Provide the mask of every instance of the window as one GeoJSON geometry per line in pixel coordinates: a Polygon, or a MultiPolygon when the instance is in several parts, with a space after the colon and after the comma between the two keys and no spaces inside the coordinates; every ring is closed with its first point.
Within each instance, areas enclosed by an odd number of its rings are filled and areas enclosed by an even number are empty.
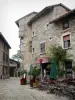
{"type": "Polygon", "coordinates": [[[68,27],[69,29],[69,20],[67,20],[63,22],[63,30],[67,29],[68,27]]]}
{"type": "Polygon", "coordinates": [[[34,47],[33,49],[33,54],[34,52],[34,47]]]}
{"type": "Polygon", "coordinates": [[[29,44],[29,51],[32,52],[32,41],[30,41],[29,44]]]}
{"type": "Polygon", "coordinates": [[[33,32],[33,37],[34,35],[34,30],[33,32]]]}
{"type": "Polygon", "coordinates": [[[21,37],[21,40],[25,39],[23,38],[25,37],[21,37]]]}
{"type": "Polygon", "coordinates": [[[32,35],[33,38],[35,36],[35,32],[33,30],[32,35]]]}
{"type": "Polygon", "coordinates": [[[40,49],[41,53],[45,53],[45,43],[41,43],[40,45],[40,49]]]}
{"type": "Polygon", "coordinates": [[[9,58],[8,55],[6,55],[6,61],[7,63],[9,58]]]}
{"type": "Polygon", "coordinates": [[[3,61],[5,61],[5,53],[3,53],[3,61]]]}
{"type": "Polygon", "coordinates": [[[70,47],[70,33],[69,35],[63,36],[64,48],[66,48],[70,47]]]}

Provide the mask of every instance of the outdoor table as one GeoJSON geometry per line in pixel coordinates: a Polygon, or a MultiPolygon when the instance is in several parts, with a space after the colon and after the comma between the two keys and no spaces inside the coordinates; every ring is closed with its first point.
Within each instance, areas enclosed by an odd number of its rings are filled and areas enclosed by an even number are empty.
{"type": "Polygon", "coordinates": [[[48,87],[49,82],[41,82],[41,85],[47,85],[48,87]]]}

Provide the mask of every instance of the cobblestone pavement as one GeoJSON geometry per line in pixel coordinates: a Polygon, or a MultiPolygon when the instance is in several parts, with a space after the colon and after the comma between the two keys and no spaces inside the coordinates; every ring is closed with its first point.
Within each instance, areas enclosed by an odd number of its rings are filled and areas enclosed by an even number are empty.
{"type": "Polygon", "coordinates": [[[24,86],[20,85],[19,78],[12,78],[10,79],[0,80],[0,100],[68,100],[66,98],[62,97],[61,98],[57,96],[55,96],[52,94],[47,94],[46,92],[37,90],[35,89],[31,89],[29,85],[24,86]]]}

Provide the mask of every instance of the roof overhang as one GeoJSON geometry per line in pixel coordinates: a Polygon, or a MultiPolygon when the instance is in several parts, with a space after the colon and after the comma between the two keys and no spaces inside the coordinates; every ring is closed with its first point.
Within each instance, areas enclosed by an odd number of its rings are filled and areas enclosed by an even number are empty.
{"type": "Polygon", "coordinates": [[[43,16],[49,13],[53,8],[53,6],[49,6],[51,7],[46,7],[38,13],[36,14],[38,15],[36,15],[31,19],[30,20],[28,23],[28,25],[32,25],[31,24],[42,16],[43,16]]]}
{"type": "Polygon", "coordinates": [[[59,4],[57,4],[45,7],[45,8],[38,13],[31,19],[30,20],[28,23],[28,25],[32,25],[31,24],[42,16],[47,14],[56,6],[61,6],[67,10],[70,11],[72,10],[70,9],[61,3],[59,4]]]}
{"type": "Polygon", "coordinates": [[[61,20],[65,20],[63,19],[68,18],[74,15],[75,15],[75,9],[71,11],[70,11],[67,13],[55,19],[48,23],[51,24],[57,22],[61,20]]]}
{"type": "Polygon", "coordinates": [[[16,24],[19,28],[19,21],[25,17],[27,17],[33,14],[37,14],[38,13],[34,11],[26,15],[15,21],[16,24]]]}
{"type": "Polygon", "coordinates": [[[11,49],[10,45],[8,43],[0,31],[0,37],[9,48],[11,49]]]}
{"type": "Polygon", "coordinates": [[[10,58],[9,60],[17,63],[21,63],[20,62],[10,58]]]}

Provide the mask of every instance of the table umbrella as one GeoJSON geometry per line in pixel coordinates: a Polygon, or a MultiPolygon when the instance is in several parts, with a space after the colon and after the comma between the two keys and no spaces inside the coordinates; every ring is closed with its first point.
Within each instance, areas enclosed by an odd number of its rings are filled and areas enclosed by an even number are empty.
{"type": "Polygon", "coordinates": [[[45,57],[41,57],[36,60],[36,64],[47,63],[49,62],[47,58],[45,57]]]}
{"type": "Polygon", "coordinates": [[[32,63],[30,66],[30,74],[32,74],[33,68],[32,63]]]}
{"type": "Polygon", "coordinates": [[[57,77],[57,71],[56,66],[56,62],[53,60],[51,64],[50,75],[51,80],[52,79],[56,79],[57,77]]]}

